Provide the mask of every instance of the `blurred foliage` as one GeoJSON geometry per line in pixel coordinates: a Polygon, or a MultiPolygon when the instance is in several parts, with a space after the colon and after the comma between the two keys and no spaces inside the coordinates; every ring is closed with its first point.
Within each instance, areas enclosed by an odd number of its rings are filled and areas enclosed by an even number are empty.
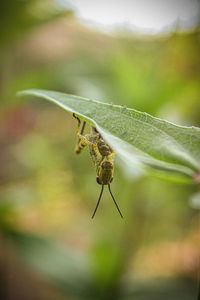
{"type": "Polygon", "coordinates": [[[22,37],[22,34],[28,31],[33,27],[40,24],[51,20],[62,15],[66,15],[72,11],[65,9],[65,10],[57,5],[56,1],[52,0],[42,0],[44,1],[37,0],[33,1],[27,0],[13,0],[9,2],[5,0],[1,0],[0,23],[1,32],[0,37],[0,46],[5,47],[9,42],[13,42],[13,39],[16,39],[22,37]]]}
{"type": "Polygon", "coordinates": [[[151,178],[141,177],[136,180],[133,174],[122,169],[120,162],[116,159],[115,177],[112,186],[113,192],[125,215],[124,222],[117,215],[109,194],[105,192],[98,213],[93,221],[89,218],[98,198],[99,190],[87,149],[77,158],[74,153],[75,135],[77,123],[66,113],[50,104],[39,101],[26,103],[15,98],[15,91],[30,88],[39,88],[56,90],[102,100],[111,99],[117,104],[125,105],[185,125],[200,125],[199,77],[200,73],[199,43],[200,39],[199,27],[187,32],[180,32],[176,30],[170,34],[151,36],[144,36],[125,34],[108,35],[87,29],[80,25],[67,8],[60,6],[60,2],[55,2],[57,9],[52,8],[49,1],[16,1],[11,4],[3,0],[1,12],[0,88],[1,100],[0,123],[0,223],[1,227],[0,258],[0,276],[3,280],[0,289],[1,299],[81,299],[85,298],[110,299],[195,299],[197,294],[197,278],[200,241],[200,229],[199,210],[190,205],[193,194],[200,192],[198,185],[187,186],[175,184],[151,178]],[[18,257],[27,263],[22,268],[18,257]],[[30,266],[34,271],[29,274],[30,266]],[[54,298],[54,289],[58,291],[54,298]],[[59,244],[59,248],[51,243],[59,244]],[[71,255],[72,250],[77,254],[71,255]]]}

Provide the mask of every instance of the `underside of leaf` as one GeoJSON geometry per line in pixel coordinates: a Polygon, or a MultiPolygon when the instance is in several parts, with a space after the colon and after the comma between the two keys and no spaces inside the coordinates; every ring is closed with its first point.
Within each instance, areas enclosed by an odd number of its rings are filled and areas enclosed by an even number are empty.
{"type": "Polygon", "coordinates": [[[156,118],[146,113],[117,105],[110,104],[63,93],[45,90],[26,90],[18,93],[19,96],[33,96],[43,98],[56,104],[66,110],[77,115],[97,128],[104,138],[123,160],[127,161],[129,166],[133,168],[145,169],[153,173],[160,174],[161,177],[169,178],[170,177],[177,180],[192,181],[195,175],[200,169],[200,128],[179,126],[158,118],[156,118]]]}

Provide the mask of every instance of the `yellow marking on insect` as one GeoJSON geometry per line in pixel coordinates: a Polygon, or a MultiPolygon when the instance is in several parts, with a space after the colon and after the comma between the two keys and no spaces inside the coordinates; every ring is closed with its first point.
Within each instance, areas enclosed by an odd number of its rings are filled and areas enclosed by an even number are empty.
{"type": "Polygon", "coordinates": [[[111,191],[110,184],[112,182],[114,173],[114,158],[116,154],[110,146],[105,142],[100,134],[95,127],[91,126],[91,130],[90,134],[84,134],[85,125],[85,121],[81,122],[79,118],[73,113],[73,117],[77,119],[78,123],[78,129],[77,134],[78,140],[75,149],[76,154],[78,154],[87,146],[89,146],[90,155],[92,159],[94,165],[96,169],[96,175],[97,173],[96,179],[97,183],[101,185],[102,187],[100,195],[92,217],[93,219],[94,217],[100,202],[104,189],[104,185],[108,185],[108,188],[111,196],[121,217],[124,218],[121,212],[111,191]]]}

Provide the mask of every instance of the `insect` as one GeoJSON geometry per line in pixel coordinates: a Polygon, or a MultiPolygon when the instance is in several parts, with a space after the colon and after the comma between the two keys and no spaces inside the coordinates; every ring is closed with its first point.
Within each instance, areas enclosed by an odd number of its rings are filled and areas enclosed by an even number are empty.
{"type": "Polygon", "coordinates": [[[111,196],[121,217],[124,218],[115,199],[113,195],[111,190],[110,185],[113,179],[114,167],[114,158],[116,154],[110,146],[105,142],[100,134],[95,127],[91,126],[91,132],[84,135],[84,131],[86,123],[85,121],[81,122],[79,118],[73,113],[73,117],[77,119],[78,123],[78,128],[77,135],[78,141],[75,148],[75,153],[78,154],[87,146],[89,146],[89,151],[94,165],[96,169],[96,175],[97,173],[96,179],[97,183],[101,185],[101,190],[99,198],[92,216],[94,218],[100,202],[103,192],[105,184],[107,185],[111,196]]]}

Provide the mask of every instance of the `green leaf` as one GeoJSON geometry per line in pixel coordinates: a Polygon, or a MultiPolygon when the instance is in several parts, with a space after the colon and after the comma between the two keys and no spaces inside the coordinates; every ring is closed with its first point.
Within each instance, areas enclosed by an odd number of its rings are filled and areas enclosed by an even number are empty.
{"type": "Polygon", "coordinates": [[[133,109],[107,103],[103,103],[97,101],[76,96],[53,91],[32,89],[23,91],[18,93],[19,96],[33,96],[43,98],[52,102],[72,113],[76,113],[78,116],[94,126],[95,126],[109,144],[132,168],[145,169],[154,174],[159,174],[160,177],[171,178],[178,181],[191,182],[200,169],[200,128],[179,126],[158,118],[156,118],[146,113],[137,111],[133,109]]]}

